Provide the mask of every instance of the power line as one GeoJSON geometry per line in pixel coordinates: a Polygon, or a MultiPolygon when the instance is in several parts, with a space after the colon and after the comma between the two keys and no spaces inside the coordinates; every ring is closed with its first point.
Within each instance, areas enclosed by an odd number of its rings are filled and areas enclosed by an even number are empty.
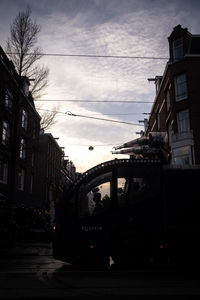
{"type": "MultiPolygon", "coordinates": [[[[36,53],[38,54],[32,53],[27,53],[23,55],[25,56],[26,55],[43,56],[47,56],[62,57],[73,57],[92,58],[105,58],[124,59],[135,59],[154,60],[167,60],[170,58],[166,57],[162,57],[146,56],[134,56],[116,55],[103,55],[85,54],[75,54],[49,53],[36,53]]],[[[20,53],[14,52],[6,52],[6,54],[11,55],[20,55],[20,53]]]]}
{"type": "MultiPolygon", "coordinates": [[[[89,114],[86,116],[99,116],[97,115],[103,116],[101,115],[106,116],[112,115],[115,116],[120,116],[137,115],[143,115],[150,116],[157,115],[157,113],[156,112],[152,113],[142,112],[138,113],[132,112],[130,113],[100,113],[89,114]]],[[[62,111],[51,110],[47,109],[37,108],[37,110],[39,110],[55,113],[66,115],[66,112],[62,111]]],[[[200,115],[200,111],[197,111],[193,112],[193,115],[198,116],[200,115]]],[[[165,112],[161,112],[160,114],[159,112],[159,115],[163,115],[167,114],[165,112]]]]}
{"type": "MultiPolygon", "coordinates": [[[[141,115],[141,114],[145,115],[149,115],[149,113],[144,113],[142,112],[138,113],[140,112],[136,113],[105,113],[104,115],[109,115],[107,116],[112,115],[120,116],[123,115],[121,116],[136,115],[141,115]]],[[[103,115],[100,113],[95,113],[97,114],[89,114],[89,116],[103,115]]]]}
{"type": "MultiPolygon", "coordinates": [[[[94,143],[93,147],[104,147],[113,146],[121,144],[121,142],[117,142],[119,143],[107,144],[103,144],[95,145],[94,143]]],[[[88,144],[67,144],[67,146],[75,146],[88,147],[88,144]]]]}
{"type": "MultiPolygon", "coordinates": [[[[142,113],[137,112],[139,113],[131,112],[133,113],[107,113],[103,114],[99,113],[90,114],[87,116],[93,116],[104,115],[108,115],[106,116],[111,115],[115,116],[126,115],[141,115],[141,114],[145,115],[149,115],[151,113],[140,112],[142,113]]],[[[46,109],[39,108],[36,110],[40,110],[49,112],[62,114],[66,115],[66,112],[59,111],[46,109]]]]}
{"type": "Polygon", "coordinates": [[[124,124],[138,126],[142,126],[143,128],[143,125],[142,124],[130,123],[132,122],[119,121],[110,119],[100,118],[88,116],[76,114],[71,113],[73,112],[67,111],[66,113],[68,116],[79,117],[92,119],[104,121],[119,123],[124,124]]]}
{"type": "Polygon", "coordinates": [[[88,116],[77,114],[71,113],[70,111],[64,112],[49,110],[43,109],[39,109],[37,110],[42,110],[46,111],[59,113],[70,116],[79,117],[92,119],[104,121],[118,123],[130,125],[139,126],[144,126],[141,124],[134,123],[123,121],[119,121],[111,119],[100,118],[91,116],[92,115],[86,115],[88,116]]]}
{"type": "Polygon", "coordinates": [[[147,104],[151,104],[155,102],[153,101],[141,101],[129,100],[125,101],[121,100],[93,100],[81,99],[83,100],[78,99],[74,100],[76,99],[43,99],[35,98],[34,101],[43,102],[76,102],[93,103],[124,103],[122,104],[130,103],[147,104]]]}

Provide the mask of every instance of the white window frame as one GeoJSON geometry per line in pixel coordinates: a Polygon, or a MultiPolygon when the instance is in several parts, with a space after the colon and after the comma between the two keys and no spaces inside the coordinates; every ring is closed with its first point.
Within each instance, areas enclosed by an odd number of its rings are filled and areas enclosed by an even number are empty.
{"type": "Polygon", "coordinates": [[[185,73],[182,73],[182,74],[175,76],[174,80],[175,86],[175,94],[176,100],[177,102],[182,100],[187,99],[188,95],[187,88],[187,78],[185,73]]]}
{"type": "Polygon", "coordinates": [[[188,133],[190,130],[190,121],[189,110],[187,109],[183,110],[182,110],[177,113],[177,121],[179,135],[180,134],[188,133]],[[184,116],[185,113],[185,118],[184,116]]]}

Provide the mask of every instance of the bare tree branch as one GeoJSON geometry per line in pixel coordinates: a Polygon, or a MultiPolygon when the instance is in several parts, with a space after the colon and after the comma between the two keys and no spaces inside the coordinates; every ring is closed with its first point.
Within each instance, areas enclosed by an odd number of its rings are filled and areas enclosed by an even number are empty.
{"type": "Polygon", "coordinates": [[[55,118],[59,111],[59,106],[54,106],[51,112],[47,112],[49,111],[43,113],[42,115],[41,124],[40,122],[41,128],[41,129],[46,130],[50,129],[50,127],[56,123],[56,118],[55,118]]]}
{"type": "Polygon", "coordinates": [[[37,66],[33,71],[28,74],[30,74],[29,76],[30,78],[34,78],[34,81],[32,81],[31,88],[32,94],[35,98],[40,96],[40,97],[42,96],[41,92],[46,88],[48,84],[48,80],[49,68],[45,67],[44,66],[40,67],[37,66]]]}
{"type": "MultiPolygon", "coordinates": [[[[44,66],[38,65],[37,62],[41,59],[42,55],[42,51],[40,47],[36,46],[38,35],[40,33],[41,29],[40,25],[37,24],[36,21],[31,18],[31,11],[30,7],[27,7],[26,11],[19,12],[10,27],[10,37],[7,41],[6,51],[8,56],[12,61],[20,77],[25,76],[32,80],[30,88],[33,98],[42,96],[46,87],[47,87],[48,83],[49,68],[44,66]]],[[[55,123],[56,112],[49,112],[42,115],[41,126],[44,129],[49,129],[51,125],[55,123]]]]}
{"type": "Polygon", "coordinates": [[[32,21],[31,16],[31,11],[28,6],[25,12],[19,12],[12,24],[10,28],[10,37],[7,42],[7,52],[10,58],[14,63],[18,73],[21,76],[26,76],[27,68],[27,61],[29,66],[29,67],[42,57],[41,53],[41,49],[38,47],[33,48],[37,41],[37,37],[41,29],[39,25],[34,21],[32,21]],[[33,51],[33,55],[26,55],[31,50],[32,53],[33,51]]]}

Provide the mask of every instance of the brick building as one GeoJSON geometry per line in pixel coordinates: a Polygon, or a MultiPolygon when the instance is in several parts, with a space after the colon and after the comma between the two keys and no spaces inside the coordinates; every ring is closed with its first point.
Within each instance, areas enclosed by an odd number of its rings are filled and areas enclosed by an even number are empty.
{"type": "Polygon", "coordinates": [[[28,78],[24,77],[19,77],[12,62],[8,58],[0,46],[0,234],[8,237],[9,228],[11,229],[11,224],[16,223],[19,230],[23,235],[30,232],[30,229],[40,226],[40,228],[44,227],[50,216],[51,211],[51,220],[53,220],[54,214],[54,206],[57,199],[65,186],[75,178],[76,171],[73,163],[65,159],[64,152],[50,133],[46,134],[40,132],[40,116],[36,111],[33,99],[29,89],[30,84],[28,78]]]}
{"type": "MultiPolygon", "coordinates": [[[[6,219],[1,223],[10,222],[12,209],[21,207],[22,208],[30,207],[33,203],[34,199],[35,170],[35,166],[37,163],[37,150],[39,141],[40,121],[40,117],[35,108],[31,94],[29,92],[29,83],[28,79],[24,77],[20,78],[15,70],[14,66],[10,60],[9,60],[1,47],[0,48],[0,197],[4,207],[7,207],[7,214],[4,208],[3,212],[1,220],[6,219]]],[[[0,204],[0,212],[2,206],[0,204]]]]}
{"type": "Polygon", "coordinates": [[[64,159],[65,155],[63,149],[58,144],[56,140],[51,133],[45,133],[41,130],[39,142],[38,163],[37,169],[36,190],[36,196],[41,205],[45,208],[46,211],[50,213],[50,221],[52,226],[54,218],[55,203],[56,203],[62,192],[64,187],[75,179],[75,174],[76,170],[72,162],[64,159]]]}
{"type": "Polygon", "coordinates": [[[168,39],[169,43],[169,60],[165,68],[163,76],[157,76],[151,80],[155,80],[156,90],[156,95],[145,133],[146,136],[151,132],[166,132],[168,137],[168,147],[171,154],[171,164],[200,164],[200,102],[199,97],[200,79],[200,75],[199,71],[200,67],[200,35],[193,35],[186,28],[182,28],[180,24],[173,29],[173,30],[168,39]]]}

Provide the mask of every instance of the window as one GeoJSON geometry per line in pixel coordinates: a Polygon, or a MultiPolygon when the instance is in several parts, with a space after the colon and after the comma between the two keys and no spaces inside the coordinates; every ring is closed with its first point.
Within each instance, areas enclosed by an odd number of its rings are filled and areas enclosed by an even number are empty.
{"type": "Polygon", "coordinates": [[[170,108],[170,95],[169,90],[167,90],[166,97],[166,106],[168,112],[170,108]]]}
{"type": "Polygon", "coordinates": [[[190,131],[190,123],[189,114],[189,110],[183,110],[177,113],[178,130],[178,132],[181,134],[186,133],[190,131]]]}
{"type": "Polygon", "coordinates": [[[190,146],[183,146],[185,147],[180,147],[173,150],[174,164],[177,165],[187,165],[192,163],[192,158],[190,146]]]}
{"type": "Polygon", "coordinates": [[[175,77],[175,91],[176,101],[179,101],[187,98],[187,85],[186,74],[182,74],[180,75],[175,77]]]}
{"type": "Polygon", "coordinates": [[[111,178],[111,173],[106,173],[102,175],[89,182],[86,186],[82,186],[81,189],[80,195],[81,199],[80,211],[79,212],[81,217],[91,216],[103,214],[103,213],[108,212],[111,206],[111,186],[110,182],[111,178]]]}
{"type": "Polygon", "coordinates": [[[19,170],[18,177],[18,189],[23,191],[24,190],[25,176],[25,172],[24,168],[20,168],[19,170]]]}
{"type": "Polygon", "coordinates": [[[26,157],[26,143],[24,139],[22,138],[21,137],[20,146],[20,155],[19,155],[21,159],[25,159],[26,157]]]}
{"type": "Polygon", "coordinates": [[[129,176],[122,178],[118,178],[117,185],[117,190],[118,206],[121,208],[127,206],[129,206],[141,203],[142,204],[143,202],[156,196],[156,195],[159,191],[158,187],[157,189],[158,184],[156,176],[135,177],[134,174],[133,177],[129,176]]]}
{"type": "Polygon", "coordinates": [[[23,108],[22,113],[22,117],[21,121],[22,129],[23,127],[26,131],[27,130],[28,124],[28,114],[23,108]]]}
{"type": "Polygon", "coordinates": [[[0,157],[0,182],[6,184],[7,184],[8,176],[8,160],[5,158],[4,157],[0,157]]]}
{"type": "Polygon", "coordinates": [[[10,90],[6,89],[5,94],[5,109],[6,107],[9,111],[12,107],[13,101],[13,96],[10,90]]]}
{"type": "Polygon", "coordinates": [[[3,145],[7,145],[9,143],[10,139],[10,131],[9,124],[7,122],[3,121],[2,134],[2,143],[3,145]]]}
{"type": "Polygon", "coordinates": [[[175,40],[173,43],[173,58],[176,60],[183,58],[183,40],[181,39],[177,39],[179,40],[175,40]]]}

